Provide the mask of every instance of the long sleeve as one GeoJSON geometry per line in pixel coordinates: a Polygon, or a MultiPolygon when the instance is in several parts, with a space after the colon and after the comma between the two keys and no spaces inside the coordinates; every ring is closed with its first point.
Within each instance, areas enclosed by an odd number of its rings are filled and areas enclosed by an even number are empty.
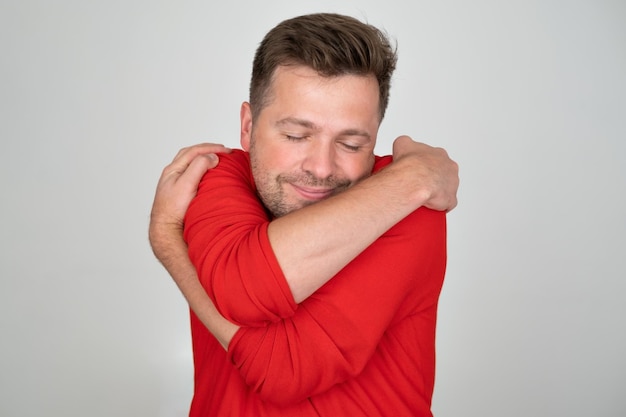
{"type": "Polygon", "coordinates": [[[201,283],[220,311],[226,318],[240,325],[253,326],[291,316],[297,308],[283,274],[271,248],[267,235],[268,215],[256,196],[253,179],[249,170],[249,161],[246,153],[234,150],[232,154],[220,156],[220,165],[206,174],[200,184],[197,196],[192,202],[185,217],[185,239],[188,244],[190,257],[197,270],[201,283]]]}
{"type": "MultiPolygon", "coordinates": [[[[437,302],[445,270],[445,214],[425,209],[418,210],[393,227],[319,290],[299,305],[295,304],[267,237],[268,216],[257,198],[245,153],[221,157],[219,166],[207,173],[185,219],[185,234],[191,259],[198,271],[201,282],[224,316],[242,326],[231,342],[228,353],[247,385],[263,399],[274,403],[288,404],[319,394],[344,381],[358,381],[365,367],[371,367],[382,337],[392,338],[386,342],[394,350],[415,342],[403,340],[407,332],[392,332],[410,320],[418,339],[412,359],[428,381],[434,379],[434,329],[437,302]]],[[[397,364],[397,369],[389,371],[384,378],[396,380],[406,377],[401,370],[404,364],[397,364]]],[[[432,390],[432,382],[427,382],[423,391],[432,390]]]]}
{"type": "Polygon", "coordinates": [[[390,230],[316,293],[303,302],[293,316],[263,327],[244,327],[235,335],[228,352],[247,383],[267,401],[288,404],[325,391],[334,385],[359,375],[372,357],[384,333],[404,320],[416,320],[421,327],[424,355],[417,351],[419,366],[434,373],[434,330],[437,303],[445,271],[445,214],[424,209],[420,209],[390,230]]]}

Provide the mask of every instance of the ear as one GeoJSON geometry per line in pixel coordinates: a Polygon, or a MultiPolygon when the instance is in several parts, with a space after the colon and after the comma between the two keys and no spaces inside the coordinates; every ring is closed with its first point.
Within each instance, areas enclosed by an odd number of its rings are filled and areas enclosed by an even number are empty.
{"type": "Polygon", "coordinates": [[[243,102],[241,106],[240,115],[241,128],[240,133],[240,143],[244,151],[249,151],[251,138],[252,128],[252,114],[250,104],[247,102],[243,102]]]}

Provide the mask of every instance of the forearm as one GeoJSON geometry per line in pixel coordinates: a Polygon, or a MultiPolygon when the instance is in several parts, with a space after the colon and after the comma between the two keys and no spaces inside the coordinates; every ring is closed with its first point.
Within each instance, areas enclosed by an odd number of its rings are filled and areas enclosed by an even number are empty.
{"type": "Polygon", "coordinates": [[[270,242],[296,302],[301,302],[323,285],[385,232],[427,201],[430,195],[425,187],[420,187],[419,178],[412,176],[400,160],[392,164],[344,192],[329,199],[304,208],[272,221],[268,229],[270,242]]]}
{"type": "MultiPolygon", "coordinates": [[[[425,209],[411,214],[370,246],[326,285],[302,303],[292,317],[261,327],[243,327],[234,338],[229,348],[229,355],[249,386],[266,400],[281,403],[290,403],[324,391],[361,373],[376,351],[381,339],[394,326],[408,319],[427,327],[435,322],[436,305],[445,270],[445,214],[425,209]]],[[[418,342],[427,345],[435,340],[421,338],[418,342]]]]}
{"type": "MultiPolygon", "coordinates": [[[[339,195],[271,221],[257,196],[249,169],[249,161],[244,153],[236,152],[221,159],[219,167],[209,172],[200,184],[197,196],[189,207],[185,221],[185,238],[189,246],[189,254],[198,271],[201,283],[223,316],[242,326],[263,326],[268,322],[275,322],[293,315],[299,303],[327,282],[383,233],[429,199],[433,188],[428,182],[428,167],[421,171],[419,158],[401,157],[372,176],[339,195]]],[[[377,160],[377,168],[383,167],[390,157],[377,160]]]]}
{"type": "Polygon", "coordinates": [[[180,234],[159,235],[158,233],[151,233],[150,239],[155,254],[172,277],[187,301],[192,310],[223,347],[227,349],[230,342],[238,327],[224,318],[217,310],[198,279],[197,273],[187,254],[187,247],[180,234]]]}

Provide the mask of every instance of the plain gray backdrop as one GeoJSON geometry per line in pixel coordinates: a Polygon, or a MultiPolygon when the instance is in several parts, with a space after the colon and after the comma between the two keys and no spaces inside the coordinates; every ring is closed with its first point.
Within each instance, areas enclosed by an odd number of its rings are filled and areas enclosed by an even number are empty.
{"type": "Polygon", "coordinates": [[[0,2],[0,183],[2,195],[0,226],[0,415],[10,417],[58,416],[185,416],[192,393],[191,345],[186,304],[170,278],[154,258],[147,242],[147,225],[154,189],[161,170],[181,147],[206,140],[239,147],[239,105],[246,99],[252,56],[264,33],[283,19],[310,12],[331,11],[349,14],[385,29],[398,42],[399,60],[387,116],[380,130],[377,153],[390,153],[392,140],[400,134],[446,148],[462,169],[458,208],[449,214],[449,266],[440,304],[437,377],[433,407],[436,417],[626,416],[626,220],[626,3],[622,1],[330,1],[305,2],[272,0],[259,2],[166,1],[5,1],[0,2]]]}

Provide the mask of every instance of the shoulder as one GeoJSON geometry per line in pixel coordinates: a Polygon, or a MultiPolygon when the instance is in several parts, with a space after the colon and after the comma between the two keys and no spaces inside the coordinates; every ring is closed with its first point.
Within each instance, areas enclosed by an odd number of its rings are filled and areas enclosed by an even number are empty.
{"type": "Polygon", "coordinates": [[[263,208],[257,197],[255,184],[252,176],[248,154],[240,150],[233,150],[229,153],[218,153],[219,160],[217,166],[208,170],[201,179],[196,196],[190,204],[187,215],[190,219],[190,213],[198,217],[205,216],[209,213],[216,219],[225,210],[229,213],[224,217],[229,220],[233,214],[248,210],[257,210],[257,206],[263,208]]]}
{"type": "Polygon", "coordinates": [[[244,184],[248,186],[253,186],[254,182],[251,171],[249,155],[248,153],[239,149],[234,149],[229,153],[218,153],[219,161],[217,166],[207,171],[204,176],[201,183],[220,183],[223,181],[229,182],[233,181],[244,184]]]}
{"type": "Polygon", "coordinates": [[[239,149],[234,149],[229,153],[218,153],[219,161],[218,166],[214,169],[236,169],[242,172],[251,172],[250,163],[249,153],[239,149]]]}
{"type": "Polygon", "coordinates": [[[388,165],[392,162],[392,157],[391,155],[379,156],[375,155],[375,161],[374,166],[371,173],[375,173],[379,171],[383,168],[388,165]]]}

